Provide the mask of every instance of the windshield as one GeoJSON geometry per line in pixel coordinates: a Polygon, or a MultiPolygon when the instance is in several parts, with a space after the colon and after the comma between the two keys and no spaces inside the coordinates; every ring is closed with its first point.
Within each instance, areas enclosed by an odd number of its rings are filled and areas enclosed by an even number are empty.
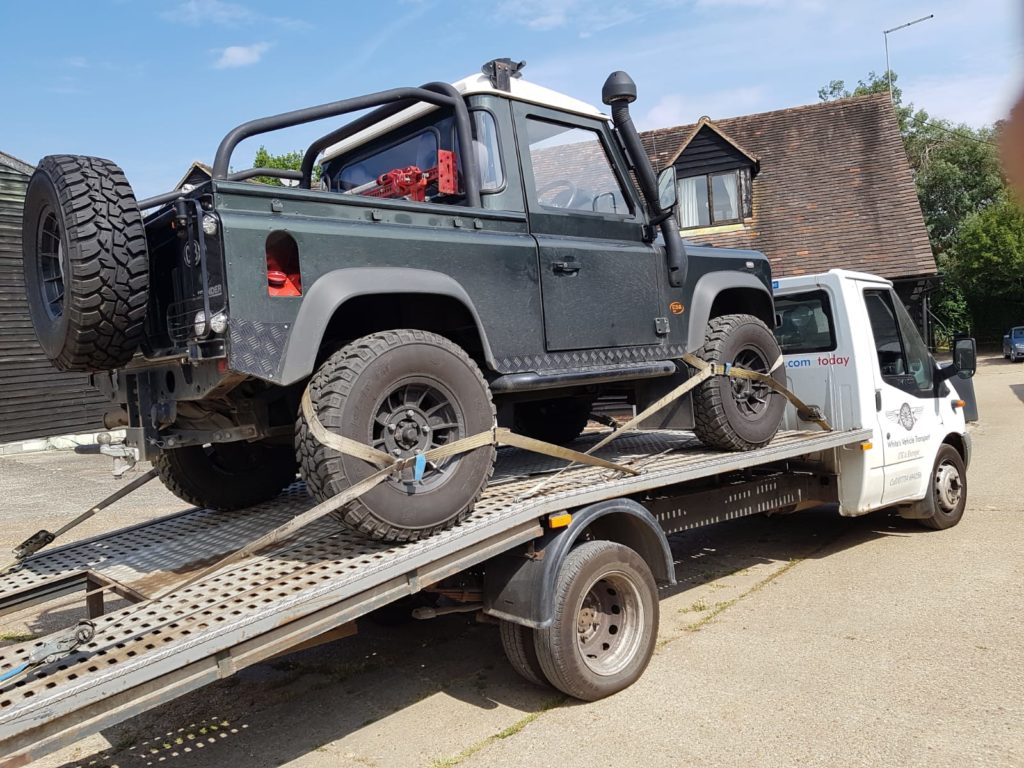
{"type": "Polygon", "coordinates": [[[1024,339],[1024,327],[1018,327],[1012,329],[1012,339],[1024,339]]]}

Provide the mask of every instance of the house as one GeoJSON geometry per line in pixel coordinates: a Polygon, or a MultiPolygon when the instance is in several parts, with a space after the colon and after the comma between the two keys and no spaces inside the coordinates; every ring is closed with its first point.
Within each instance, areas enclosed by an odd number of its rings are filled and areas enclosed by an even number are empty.
{"type": "Polygon", "coordinates": [[[88,373],[61,373],[51,365],[38,345],[29,315],[23,276],[22,227],[24,197],[34,167],[0,151],[0,444],[56,435],[92,432],[102,429],[102,415],[110,405],[90,383],[88,373]]]}
{"type": "Polygon", "coordinates": [[[777,277],[845,268],[878,274],[892,280],[897,291],[929,339],[928,294],[938,283],[936,264],[895,114],[887,94],[878,94],[719,120],[703,117],[695,124],[648,131],[640,135],[657,171],[675,165],[678,181],[680,227],[685,241],[728,247],[753,248],[766,254],[777,277]]]}

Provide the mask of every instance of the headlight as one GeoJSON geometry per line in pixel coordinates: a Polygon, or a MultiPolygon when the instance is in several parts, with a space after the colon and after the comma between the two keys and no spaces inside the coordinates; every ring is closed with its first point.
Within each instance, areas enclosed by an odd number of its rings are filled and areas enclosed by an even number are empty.
{"type": "Polygon", "coordinates": [[[195,315],[194,322],[194,333],[197,337],[203,335],[206,330],[206,312],[201,310],[195,315]]]}
{"type": "Polygon", "coordinates": [[[215,236],[218,230],[218,221],[216,217],[209,214],[203,215],[202,226],[204,233],[208,236],[215,236]]]}

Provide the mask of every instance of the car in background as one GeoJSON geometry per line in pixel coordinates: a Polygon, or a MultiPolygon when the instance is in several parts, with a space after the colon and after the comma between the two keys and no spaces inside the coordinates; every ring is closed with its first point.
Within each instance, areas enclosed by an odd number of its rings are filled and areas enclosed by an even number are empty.
{"type": "Polygon", "coordinates": [[[1024,326],[1017,326],[1010,329],[1003,337],[1003,357],[1014,362],[1024,360],[1024,326]]]}

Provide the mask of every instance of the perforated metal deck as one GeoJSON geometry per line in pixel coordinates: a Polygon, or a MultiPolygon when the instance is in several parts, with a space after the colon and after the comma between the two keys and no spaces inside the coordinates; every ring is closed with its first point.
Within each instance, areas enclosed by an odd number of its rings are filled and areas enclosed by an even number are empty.
{"type": "MultiPolygon", "coordinates": [[[[867,430],[826,433],[781,432],[771,445],[758,451],[732,454],[706,450],[687,432],[649,432],[623,436],[601,451],[602,457],[643,469],[641,475],[624,477],[600,468],[575,467],[559,475],[537,496],[518,498],[563,463],[513,449],[501,449],[495,476],[470,518],[461,525],[423,541],[397,545],[371,542],[342,528],[328,516],[278,547],[224,568],[198,582],[157,599],[95,618],[96,637],[64,660],[36,669],[30,676],[0,690],[0,761],[13,765],[31,759],[277,653],[539,535],[541,518],[548,513],[858,443],[871,436],[867,430]]],[[[19,596],[36,593],[91,572],[149,597],[253,540],[313,504],[299,482],[274,501],[235,514],[194,510],[42,553],[14,573],[0,577],[0,603],[18,605],[19,596]]],[[[20,665],[41,641],[5,648],[0,656],[0,672],[20,665]]]]}

